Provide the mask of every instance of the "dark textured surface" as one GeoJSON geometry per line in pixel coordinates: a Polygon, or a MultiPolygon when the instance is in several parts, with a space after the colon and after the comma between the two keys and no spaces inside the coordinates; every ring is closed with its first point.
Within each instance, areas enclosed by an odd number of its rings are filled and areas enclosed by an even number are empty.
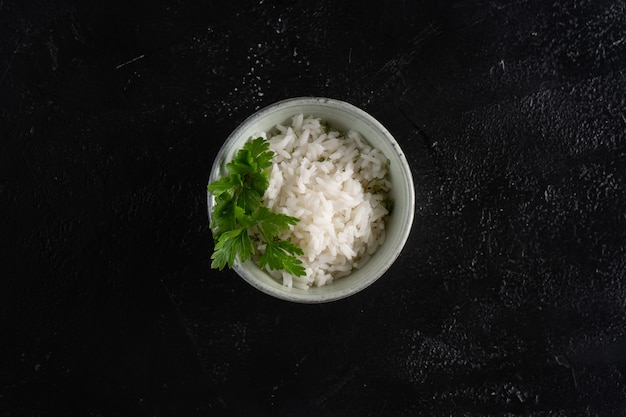
{"type": "Polygon", "coordinates": [[[0,233],[2,237],[0,295],[0,414],[8,416],[88,415],[383,416],[626,416],[626,200],[624,191],[626,116],[626,2],[613,0],[372,2],[292,1],[223,2],[93,2],[0,0],[0,233]],[[208,266],[212,243],[207,223],[205,186],[213,159],[226,136],[251,112],[279,99],[303,95],[322,95],[346,100],[372,113],[397,137],[413,168],[417,201],[415,223],[407,247],[393,268],[372,287],[346,300],[318,306],[289,304],[260,293],[229,272],[217,273],[208,266]]]}

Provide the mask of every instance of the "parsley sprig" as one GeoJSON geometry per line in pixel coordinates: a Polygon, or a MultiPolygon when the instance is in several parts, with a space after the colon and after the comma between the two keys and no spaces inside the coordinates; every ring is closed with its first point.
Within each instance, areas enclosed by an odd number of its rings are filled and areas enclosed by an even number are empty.
{"type": "Polygon", "coordinates": [[[258,239],[265,243],[265,249],[258,259],[260,268],[268,267],[274,270],[282,270],[296,276],[305,276],[305,269],[296,255],[303,255],[302,249],[289,241],[280,239],[281,232],[296,224],[299,219],[287,215],[276,213],[263,205],[263,196],[269,184],[268,168],[272,166],[273,151],[269,150],[269,143],[260,137],[246,143],[237,153],[234,159],[225,166],[229,175],[210,183],[207,188],[214,195],[216,202],[213,208],[213,214],[211,225],[216,242],[214,251],[211,257],[212,261],[211,267],[222,270],[226,265],[232,267],[237,255],[242,263],[256,254],[253,241],[258,239]]]}

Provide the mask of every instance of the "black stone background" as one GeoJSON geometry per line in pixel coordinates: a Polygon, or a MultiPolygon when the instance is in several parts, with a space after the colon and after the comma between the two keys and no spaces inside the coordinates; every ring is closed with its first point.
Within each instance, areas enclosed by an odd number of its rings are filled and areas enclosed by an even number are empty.
{"type": "Polygon", "coordinates": [[[284,1],[139,1],[1,0],[0,7],[0,183],[2,248],[0,252],[0,414],[4,416],[216,416],[626,416],[625,138],[626,128],[626,2],[617,0],[284,1]],[[346,100],[372,113],[393,133],[405,151],[414,175],[417,203],[414,226],[407,247],[390,271],[370,288],[346,300],[322,305],[299,305],[276,300],[252,288],[233,273],[210,270],[212,243],[206,212],[206,184],[213,159],[227,135],[254,110],[284,98],[313,94],[346,100]]]}

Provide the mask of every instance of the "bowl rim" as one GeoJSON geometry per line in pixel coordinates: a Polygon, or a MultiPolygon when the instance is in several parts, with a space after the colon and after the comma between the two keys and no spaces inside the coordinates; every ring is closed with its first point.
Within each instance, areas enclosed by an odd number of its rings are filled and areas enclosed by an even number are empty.
{"type": "MultiPolygon", "coordinates": [[[[375,118],[364,110],[348,102],[338,99],[315,96],[301,96],[280,100],[257,110],[242,121],[225,140],[215,158],[210,173],[208,184],[218,178],[225,162],[227,153],[231,150],[231,143],[237,140],[251,124],[285,107],[296,107],[300,105],[327,107],[333,109],[340,109],[345,112],[354,114],[360,120],[374,129],[380,132],[381,136],[391,145],[401,162],[401,168],[408,183],[406,188],[410,215],[393,255],[389,257],[381,268],[367,278],[350,287],[332,292],[318,293],[308,293],[293,292],[289,287],[283,287],[279,290],[266,284],[250,274],[245,267],[251,260],[242,264],[237,257],[232,269],[242,278],[255,288],[268,295],[286,301],[309,304],[325,303],[342,299],[358,293],[368,287],[384,275],[397,259],[404,248],[411,232],[415,214],[415,193],[412,173],[408,162],[398,143],[390,132],[375,118]]],[[[214,196],[207,190],[207,201],[209,224],[212,218],[212,207],[214,203],[214,196]]]]}

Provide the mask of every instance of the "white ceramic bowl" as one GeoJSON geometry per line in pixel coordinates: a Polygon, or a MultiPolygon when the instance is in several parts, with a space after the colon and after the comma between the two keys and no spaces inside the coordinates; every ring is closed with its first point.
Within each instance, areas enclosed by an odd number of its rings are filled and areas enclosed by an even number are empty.
{"type": "MultiPolygon", "coordinates": [[[[314,97],[301,97],[280,101],[258,111],[245,120],[227,139],[217,155],[210,174],[209,183],[228,173],[225,166],[252,136],[262,131],[270,131],[278,124],[290,124],[293,116],[301,113],[305,116],[314,116],[328,121],[334,127],[344,132],[351,129],[357,131],[373,146],[381,150],[390,161],[390,178],[392,182],[390,197],[394,199],[394,208],[386,223],[386,237],[383,244],[366,264],[349,275],[338,279],[322,287],[312,287],[307,290],[286,287],[262,270],[251,260],[242,263],[237,260],[233,268],[244,279],[254,287],[272,296],[293,302],[308,303],[319,303],[332,301],[344,298],[363,290],[382,276],[399,256],[408,238],[414,216],[415,206],[415,193],[410,167],[399,145],[386,128],[366,112],[348,103],[333,99],[314,97]]],[[[214,197],[209,192],[208,197],[209,218],[211,220],[214,197]]]]}

